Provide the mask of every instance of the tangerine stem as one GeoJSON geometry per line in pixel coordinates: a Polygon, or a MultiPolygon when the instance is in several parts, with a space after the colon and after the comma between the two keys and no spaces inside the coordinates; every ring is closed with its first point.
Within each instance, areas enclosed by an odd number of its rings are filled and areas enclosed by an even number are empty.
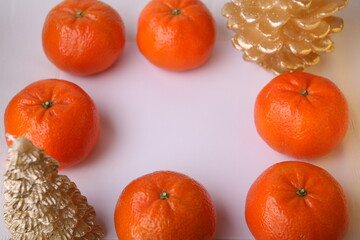
{"type": "Polygon", "coordinates": [[[76,18],[80,18],[84,17],[84,12],[82,11],[77,11],[76,14],[76,18]]]}
{"type": "Polygon", "coordinates": [[[304,96],[307,96],[309,92],[307,92],[309,91],[305,89],[301,91],[300,90],[300,94],[304,96]]]}
{"type": "Polygon", "coordinates": [[[53,102],[49,101],[45,101],[47,102],[43,102],[42,105],[45,109],[47,109],[53,106],[53,102]]]}
{"type": "Polygon", "coordinates": [[[182,12],[181,11],[180,9],[173,9],[171,13],[173,14],[171,15],[178,15],[182,12]]]}
{"type": "Polygon", "coordinates": [[[170,198],[169,197],[169,193],[168,193],[164,191],[163,190],[160,194],[160,198],[163,200],[170,198]]]}
{"type": "Polygon", "coordinates": [[[304,189],[303,188],[299,189],[296,193],[298,193],[296,194],[302,197],[306,196],[307,195],[307,191],[304,189]]]}

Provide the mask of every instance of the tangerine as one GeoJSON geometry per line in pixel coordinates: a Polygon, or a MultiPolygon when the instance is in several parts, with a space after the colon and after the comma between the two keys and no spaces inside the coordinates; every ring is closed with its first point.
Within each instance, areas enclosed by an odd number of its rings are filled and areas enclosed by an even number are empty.
{"type": "Polygon", "coordinates": [[[254,237],[258,240],[342,240],[347,232],[349,222],[349,218],[347,202],[344,192],[340,184],[325,170],[309,163],[294,161],[287,161],[275,164],[266,169],[255,181],[250,188],[247,195],[245,207],[245,215],[248,226],[254,237]]]}
{"type": "Polygon", "coordinates": [[[138,47],[141,52],[150,62],[159,67],[176,71],[182,71],[196,68],[205,63],[211,55],[215,41],[215,23],[211,14],[205,5],[200,0],[151,0],[142,11],[138,19],[137,42],[138,47]]]}
{"type": "Polygon", "coordinates": [[[123,239],[160,240],[188,240],[192,239],[201,240],[215,240],[216,220],[215,209],[208,193],[204,187],[190,177],[180,173],[169,171],[158,171],[138,178],[130,183],[123,191],[120,196],[115,209],[115,226],[118,238],[123,239]]]}
{"type": "Polygon", "coordinates": [[[259,134],[269,146],[279,152],[296,158],[305,159],[311,159],[325,155],[334,149],[342,140],[347,132],[349,117],[347,101],[342,93],[336,85],[328,79],[308,73],[300,72],[294,72],[280,75],[271,80],[260,92],[256,98],[254,116],[256,128],[259,134]]]}
{"type": "MultiPolygon", "coordinates": [[[[34,82],[26,87],[13,97],[6,108],[4,117],[5,129],[6,133],[19,137],[21,136],[30,140],[39,148],[44,149],[46,153],[59,161],[60,165],[59,169],[69,167],[83,161],[89,154],[95,146],[98,140],[100,131],[99,113],[93,101],[87,93],[78,86],[73,83],[64,80],[54,79],[47,79],[34,82]]],[[[9,146],[13,142],[8,139],[9,146]]]]}
{"type": "Polygon", "coordinates": [[[42,36],[42,41],[44,52],[50,61],[62,70],[75,75],[89,75],[101,72],[107,69],[114,64],[121,54],[124,48],[125,42],[125,33],[123,21],[118,13],[110,6],[103,2],[96,0],[64,0],[52,9],[47,16],[43,27],[42,36]]]}

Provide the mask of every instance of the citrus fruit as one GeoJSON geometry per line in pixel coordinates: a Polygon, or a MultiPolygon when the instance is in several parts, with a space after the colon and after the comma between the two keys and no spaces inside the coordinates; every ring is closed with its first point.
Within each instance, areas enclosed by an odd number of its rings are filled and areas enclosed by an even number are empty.
{"type": "Polygon", "coordinates": [[[192,69],[198,67],[206,62],[210,56],[214,47],[215,37],[215,25],[213,17],[205,5],[200,0],[151,0],[142,11],[138,20],[137,41],[138,47],[141,52],[150,62],[159,67],[170,70],[181,71],[192,69]]]}
{"type": "Polygon", "coordinates": [[[347,232],[349,220],[347,202],[342,188],[338,182],[325,170],[309,163],[293,161],[288,161],[275,164],[264,171],[255,181],[250,188],[246,200],[245,211],[246,221],[251,232],[257,240],[342,240],[347,232]]]}
{"type": "MultiPolygon", "coordinates": [[[[98,111],[94,103],[87,93],[78,86],[73,83],[64,80],[52,79],[47,79],[34,82],[26,87],[13,97],[6,108],[4,118],[5,132],[17,137],[21,136],[30,140],[39,148],[44,149],[47,154],[59,161],[61,169],[74,165],[84,160],[95,146],[99,138],[100,126],[98,111]]],[[[9,146],[12,141],[8,141],[9,146]]]]}
{"type": "Polygon", "coordinates": [[[125,43],[125,34],[123,22],[119,14],[110,6],[98,0],[64,0],[52,9],[48,14],[45,20],[42,33],[42,41],[44,52],[50,61],[62,70],[75,75],[89,75],[104,71],[116,62],[123,50],[125,43]]]}
{"type": "Polygon", "coordinates": [[[347,132],[349,119],[348,106],[344,96],[336,85],[328,79],[308,73],[300,72],[294,72],[280,75],[271,80],[260,92],[256,98],[254,116],[256,128],[259,134],[269,146],[277,151],[296,158],[305,159],[311,159],[325,155],[333,150],[342,140],[347,132]]]}
{"type": "Polygon", "coordinates": [[[133,181],[124,189],[119,198],[116,206],[114,218],[117,235],[119,239],[164,240],[188,240],[192,239],[201,240],[215,240],[216,218],[215,209],[208,193],[204,187],[191,178],[180,173],[169,171],[158,171],[153,173],[140,177],[133,181]]]}

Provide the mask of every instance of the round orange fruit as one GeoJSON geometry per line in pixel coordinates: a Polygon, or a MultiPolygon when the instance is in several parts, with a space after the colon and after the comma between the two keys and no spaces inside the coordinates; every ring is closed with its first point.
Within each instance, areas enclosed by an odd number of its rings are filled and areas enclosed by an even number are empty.
{"type": "Polygon", "coordinates": [[[245,211],[246,221],[251,232],[257,240],[334,240],[342,240],[347,232],[349,221],[349,217],[346,197],[339,183],[325,170],[309,163],[293,161],[288,161],[275,164],[264,171],[255,181],[250,188],[246,200],[245,211]]]}
{"type": "MultiPolygon", "coordinates": [[[[93,101],[87,93],[78,86],[73,83],[64,80],[52,79],[47,79],[34,82],[26,87],[13,97],[6,109],[4,117],[5,132],[17,137],[21,136],[30,140],[39,148],[44,149],[47,154],[59,161],[61,169],[71,166],[83,161],[89,154],[95,146],[99,138],[100,128],[99,116],[98,111],[93,101]]],[[[9,146],[12,142],[8,140],[9,146]]]]}
{"type": "Polygon", "coordinates": [[[96,0],[64,0],[52,9],[47,16],[43,27],[42,36],[42,42],[44,51],[49,60],[59,68],[66,72],[77,75],[89,75],[101,72],[107,69],[114,64],[121,54],[124,48],[125,42],[125,33],[123,21],[118,13],[111,7],[103,2],[96,0]]]}
{"type": "Polygon", "coordinates": [[[114,216],[116,232],[119,239],[164,240],[215,240],[216,220],[215,209],[208,193],[204,187],[190,177],[180,173],[168,171],[159,171],[141,177],[131,182],[122,192],[117,203],[114,216]]]}
{"type": "Polygon", "coordinates": [[[342,140],[347,132],[349,117],[347,101],[342,93],[336,85],[328,79],[308,73],[300,72],[296,72],[279,75],[272,80],[261,90],[256,99],[254,114],[256,128],[259,134],[269,146],[279,152],[296,158],[305,159],[311,159],[325,155],[332,151],[342,140]]]}
{"type": "Polygon", "coordinates": [[[196,68],[205,63],[211,55],[215,41],[215,23],[211,14],[205,5],[200,0],[151,0],[142,11],[138,20],[137,41],[138,47],[141,52],[150,62],[159,67],[170,70],[178,71],[182,71],[196,68]]]}

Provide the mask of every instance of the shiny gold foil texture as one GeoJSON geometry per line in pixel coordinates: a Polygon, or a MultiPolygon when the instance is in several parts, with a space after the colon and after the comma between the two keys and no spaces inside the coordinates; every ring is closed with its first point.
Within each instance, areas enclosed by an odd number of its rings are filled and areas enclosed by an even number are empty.
{"type": "Polygon", "coordinates": [[[255,62],[266,69],[271,71],[275,74],[297,71],[302,71],[307,67],[318,63],[320,59],[319,54],[323,52],[330,52],[334,50],[334,44],[330,37],[333,34],[341,31],[343,27],[343,19],[332,15],[347,5],[348,0],[234,0],[223,5],[222,14],[228,18],[227,27],[235,32],[232,41],[235,48],[244,52],[243,57],[245,60],[255,62]]]}
{"type": "Polygon", "coordinates": [[[68,240],[72,239],[91,240],[95,240],[102,239],[104,235],[102,228],[93,222],[96,214],[94,208],[87,203],[87,198],[80,193],[75,183],[70,181],[68,177],[63,175],[58,175],[58,170],[59,163],[54,159],[45,155],[44,151],[35,147],[29,140],[20,137],[18,138],[11,138],[13,143],[8,150],[8,157],[6,161],[6,171],[4,181],[5,191],[4,220],[14,240],[68,240]]]}

